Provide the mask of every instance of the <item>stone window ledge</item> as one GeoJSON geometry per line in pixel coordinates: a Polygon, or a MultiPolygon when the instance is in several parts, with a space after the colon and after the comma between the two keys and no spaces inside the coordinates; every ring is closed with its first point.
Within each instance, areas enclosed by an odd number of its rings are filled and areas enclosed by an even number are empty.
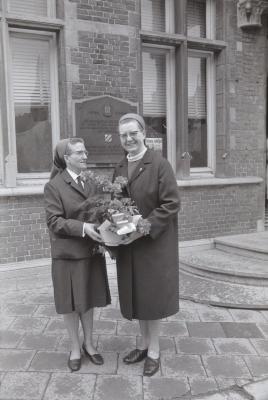
{"type": "MultiPolygon", "coordinates": [[[[254,184],[259,184],[263,182],[263,179],[259,177],[248,177],[226,178],[192,178],[188,180],[177,180],[178,187],[190,187],[223,186],[233,185],[254,184]]],[[[43,195],[44,189],[44,184],[24,186],[18,186],[15,188],[8,188],[0,187],[0,197],[24,196],[39,195],[43,195]]]]}
{"type": "Polygon", "coordinates": [[[222,186],[234,185],[253,184],[259,184],[263,182],[263,178],[254,176],[248,176],[250,177],[246,177],[224,178],[217,178],[213,177],[209,178],[191,178],[187,180],[177,180],[177,183],[179,187],[191,187],[222,186]]]}

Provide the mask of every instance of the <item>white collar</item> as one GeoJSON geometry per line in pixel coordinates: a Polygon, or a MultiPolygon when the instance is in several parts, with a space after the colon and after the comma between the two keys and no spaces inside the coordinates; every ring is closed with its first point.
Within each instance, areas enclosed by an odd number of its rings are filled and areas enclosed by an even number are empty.
{"type": "Polygon", "coordinates": [[[79,174],[78,174],[71,170],[67,168],[66,169],[67,171],[74,181],[77,182],[77,177],[81,175],[79,174]]]}
{"type": "Polygon", "coordinates": [[[132,156],[129,154],[127,154],[127,157],[126,155],[128,162],[134,162],[139,160],[142,159],[147,150],[147,147],[145,147],[145,149],[141,151],[141,152],[136,155],[132,156]]]}

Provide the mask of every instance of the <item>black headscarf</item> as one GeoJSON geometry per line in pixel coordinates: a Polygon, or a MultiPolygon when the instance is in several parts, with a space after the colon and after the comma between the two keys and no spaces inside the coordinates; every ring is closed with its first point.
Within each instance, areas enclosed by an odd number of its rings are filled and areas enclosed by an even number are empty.
{"type": "Polygon", "coordinates": [[[66,167],[64,156],[66,153],[66,149],[69,142],[69,139],[61,139],[57,144],[54,152],[54,156],[53,165],[50,176],[50,179],[54,178],[59,172],[63,171],[66,167]]]}

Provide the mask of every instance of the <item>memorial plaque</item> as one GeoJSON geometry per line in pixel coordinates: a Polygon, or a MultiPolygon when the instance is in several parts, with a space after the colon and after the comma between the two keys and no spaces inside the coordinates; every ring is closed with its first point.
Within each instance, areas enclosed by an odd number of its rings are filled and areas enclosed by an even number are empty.
{"type": "Polygon", "coordinates": [[[132,104],[123,100],[109,96],[103,96],[75,103],[75,123],[76,131],[75,136],[83,138],[85,142],[85,145],[89,153],[88,158],[88,164],[116,164],[121,160],[124,154],[120,142],[118,131],[118,122],[121,116],[127,113],[137,112],[137,107],[133,102],[132,104]]]}

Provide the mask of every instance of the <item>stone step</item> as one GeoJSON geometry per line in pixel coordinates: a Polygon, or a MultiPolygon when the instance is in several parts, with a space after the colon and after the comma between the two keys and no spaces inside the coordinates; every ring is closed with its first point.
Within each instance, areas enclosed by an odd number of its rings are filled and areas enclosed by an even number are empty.
{"type": "Polygon", "coordinates": [[[214,280],[256,286],[268,286],[268,264],[266,260],[256,259],[242,255],[235,254],[215,249],[201,250],[192,248],[194,249],[180,249],[180,270],[190,273],[197,276],[202,276],[214,280]]]}
{"type": "Polygon", "coordinates": [[[210,305],[229,307],[251,309],[268,309],[268,287],[253,286],[229,282],[218,281],[204,277],[191,274],[182,270],[180,272],[180,298],[195,301],[199,303],[212,304],[210,305]]]}
{"type": "MultiPolygon", "coordinates": [[[[234,235],[222,237],[215,238],[214,241],[215,247],[220,250],[230,253],[247,256],[248,257],[264,260],[268,261],[268,230],[263,232],[253,233],[248,234],[234,235]]],[[[267,267],[268,269],[268,262],[267,267]]]]}

